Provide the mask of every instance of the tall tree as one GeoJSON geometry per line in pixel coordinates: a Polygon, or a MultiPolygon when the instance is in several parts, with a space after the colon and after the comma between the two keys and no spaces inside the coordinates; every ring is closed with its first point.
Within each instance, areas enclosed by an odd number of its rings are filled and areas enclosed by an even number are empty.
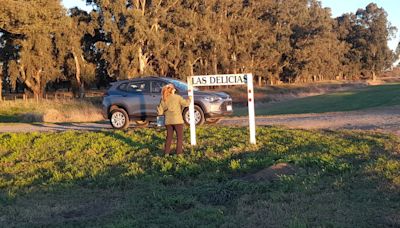
{"type": "Polygon", "coordinates": [[[5,77],[4,76],[4,65],[5,59],[6,57],[4,53],[5,53],[4,47],[5,47],[6,42],[4,38],[4,35],[1,31],[0,33],[0,101],[2,101],[3,97],[2,98],[3,85],[3,81],[5,77]]]}
{"type": "Polygon", "coordinates": [[[88,51],[91,39],[95,34],[95,28],[92,17],[85,11],[80,10],[76,8],[70,9],[70,17],[66,17],[63,22],[63,26],[60,32],[56,34],[55,39],[57,50],[58,63],[62,68],[65,78],[72,81],[74,95],[81,98],[85,96],[85,88],[84,90],[85,81],[88,83],[94,81],[95,71],[96,65],[87,59],[91,58],[93,62],[93,56],[89,55],[93,52],[88,51]]]}
{"type": "Polygon", "coordinates": [[[342,27],[342,30],[346,30],[347,34],[343,35],[344,40],[352,46],[346,56],[351,64],[355,68],[359,68],[362,73],[367,76],[375,79],[377,73],[391,66],[393,62],[393,53],[389,48],[387,43],[396,27],[391,26],[387,19],[387,13],[383,8],[379,8],[375,3],[371,3],[364,9],[359,9],[356,14],[344,15],[338,19],[339,27],[342,27]]]}
{"type": "Polygon", "coordinates": [[[305,81],[330,79],[330,80],[334,79],[339,75],[340,69],[340,60],[341,60],[345,50],[345,45],[339,41],[333,30],[333,22],[331,18],[330,11],[322,8],[320,3],[314,0],[310,0],[308,4],[302,19],[293,28],[293,33],[291,37],[292,52],[291,57],[292,64],[290,68],[294,75],[294,81],[305,81]]]}
{"type": "Polygon", "coordinates": [[[118,79],[129,78],[147,74],[154,74],[157,69],[158,63],[156,57],[156,52],[160,52],[161,49],[165,48],[166,43],[168,46],[168,41],[164,40],[165,32],[161,23],[164,23],[167,16],[166,12],[178,2],[177,0],[157,1],[152,1],[140,0],[134,1],[118,0],[114,1],[100,0],[90,1],[96,5],[99,12],[99,27],[104,35],[105,39],[96,43],[96,47],[102,50],[102,58],[107,64],[108,74],[118,79]]]}
{"type": "Polygon", "coordinates": [[[293,53],[293,39],[294,29],[304,18],[307,8],[307,0],[295,1],[297,0],[289,0],[285,1],[270,1],[270,6],[262,10],[264,11],[261,18],[269,22],[271,26],[271,31],[269,31],[273,37],[274,40],[271,46],[271,52],[275,56],[271,61],[267,69],[268,81],[272,84],[281,81],[290,81],[298,76],[299,72],[292,72],[293,64],[292,57],[293,53]]]}
{"type": "Polygon", "coordinates": [[[392,65],[392,67],[400,67],[400,42],[399,42],[396,49],[394,53],[394,61],[392,65]]]}
{"type": "Polygon", "coordinates": [[[35,1],[23,0],[19,1],[5,0],[0,5],[0,29],[17,37],[12,42],[18,49],[18,60],[12,60],[7,63],[8,67],[8,72],[12,81],[20,80],[36,97],[43,96],[47,82],[56,79],[60,73],[60,69],[57,65],[55,59],[54,39],[55,35],[60,29],[59,22],[66,16],[66,12],[62,7],[59,0],[41,0],[35,1]]]}
{"type": "Polygon", "coordinates": [[[364,52],[364,59],[363,57],[364,68],[371,71],[373,78],[375,78],[375,74],[380,71],[391,66],[393,62],[393,55],[392,51],[388,47],[387,43],[390,38],[390,36],[395,28],[391,27],[387,19],[387,13],[383,8],[379,8],[375,3],[371,3],[363,10],[358,10],[356,15],[361,25],[368,29],[368,32],[365,34],[368,41],[368,52],[364,52]]]}

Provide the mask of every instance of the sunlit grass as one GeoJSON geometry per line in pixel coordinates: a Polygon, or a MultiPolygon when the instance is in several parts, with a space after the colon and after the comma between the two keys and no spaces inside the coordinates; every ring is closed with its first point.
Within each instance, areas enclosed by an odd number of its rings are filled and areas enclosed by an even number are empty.
{"type": "MultiPolygon", "coordinates": [[[[162,153],[165,131],[158,129],[133,129],[129,131],[80,132],[74,131],[59,133],[34,133],[0,134],[0,226],[114,226],[137,227],[162,226],[166,224],[173,226],[231,226],[235,227],[267,225],[283,227],[302,224],[306,226],[396,226],[396,214],[400,209],[399,185],[400,167],[399,163],[400,139],[394,136],[356,132],[330,132],[295,130],[262,127],[257,129],[258,145],[248,144],[248,128],[208,127],[198,129],[198,146],[192,148],[185,143],[185,155],[164,157],[162,153]],[[296,168],[295,175],[283,176],[274,181],[247,181],[242,178],[277,163],[287,163],[296,168]]],[[[189,139],[188,130],[184,138],[189,139]]]]}
{"type": "Polygon", "coordinates": [[[69,100],[65,99],[53,100],[39,100],[31,99],[29,100],[4,101],[0,102],[0,122],[6,123],[15,122],[92,122],[102,120],[101,110],[99,105],[95,105],[93,102],[86,100],[69,100]]]}
{"type": "MultiPolygon", "coordinates": [[[[276,103],[264,104],[256,103],[256,115],[267,115],[290,114],[313,113],[335,112],[342,111],[351,111],[377,107],[400,105],[400,84],[391,84],[376,86],[372,86],[365,88],[350,91],[340,92],[316,96],[297,99],[276,103]]],[[[247,107],[234,107],[234,115],[239,116],[247,115],[247,107]]]]}

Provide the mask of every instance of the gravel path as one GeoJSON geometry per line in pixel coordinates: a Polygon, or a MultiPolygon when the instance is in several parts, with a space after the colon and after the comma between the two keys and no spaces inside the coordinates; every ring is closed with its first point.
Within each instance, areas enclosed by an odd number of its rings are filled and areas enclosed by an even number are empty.
{"type": "MultiPolygon", "coordinates": [[[[290,128],[311,129],[327,129],[331,130],[344,129],[369,130],[393,133],[400,136],[400,106],[392,107],[371,109],[360,111],[313,114],[299,114],[256,117],[256,124],[260,126],[265,125],[270,125],[285,126],[290,128]]],[[[24,123],[0,124],[0,132],[26,132],[49,131],[83,130],[98,131],[112,128],[108,122],[103,123],[82,123],[58,124],[42,123],[36,124],[24,123]]],[[[222,119],[219,124],[222,125],[231,125],[244,126],[248,125],[248,117],[235,117],[222,119]]]]}
{"type": "MultiPolygon", "coordinates": [[[[360,111],[342,112],[338,112],[315,114],[301,114],[281,115],[261,117],[257,117],[256,121],[258,125],[279,125],[291,128],[314,129],[328,129],[332,130],[343,129],[373,130],[389,132],[400,134],[400,106],[378,108],[360,111]]],[[[231,125],[238,125],[247,124],[247,118],[232,118],[230,119],[225,119],[220,123],[231,125]]]]}

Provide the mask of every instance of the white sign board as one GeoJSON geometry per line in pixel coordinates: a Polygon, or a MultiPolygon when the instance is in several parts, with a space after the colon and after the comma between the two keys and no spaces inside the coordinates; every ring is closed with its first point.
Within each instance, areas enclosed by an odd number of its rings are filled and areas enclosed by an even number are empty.
{"type": "Polygon", "coordinates": [[[233,85],[242,85],[247,84],[248,100],[249,119],[250,139],[250,144],[256,144],[255,123],[254,97],[253,84],[253,78],[252,74],[228,74],[224,75],[212,75],[194,76],[188,77],[188,95],[193,98],[189,107],[190,121],[190,125],[191,145],[196,145],[196,136],[194,112],[194,93],[193,87],[204,86],[210,86],[233,85]]]}
{"type": "Polygon", "coordinates": [[[192,85],[197,87],[198,86],[211,86],[232,85],[240,85],[247,84],[248,75],[244,74],[232,74],[230,75],[212,75],[196,76],[192,76],[192,85]]]}

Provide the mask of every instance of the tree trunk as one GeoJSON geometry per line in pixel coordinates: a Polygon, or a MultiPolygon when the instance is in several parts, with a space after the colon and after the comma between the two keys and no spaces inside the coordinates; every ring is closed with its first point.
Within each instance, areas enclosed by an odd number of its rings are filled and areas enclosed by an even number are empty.
{"type": "Polygon", "coordinates": [[[41,79],[40,77],[42,70],[39,70],[31,75],[28,76],[25,71],[24,65],[20,67],[20,72],[24,83],[29,90],[33,93],[35,98],[38,99],[40,98],[38,97],[43,97],[44,91],[44,87],[42,88],[41,84],[41,79]]]}
{"type": "Polygon", "coordinates": [[[260,76],[258,76],[258,86],[261,87],[262,85],[262,77],[260,76]]]}
{"type": "Polygon", "coordinates": [[[146,0],[136,0],[135,3],[135,5],[136,9],[140,10],[143,16],[144,16],[145,12],[146,2],[146,0]]]}
{"type": "Polygon", "coordinates": [[[78,96],[79,98],[83,98],[85,95],[84,83],[83,82],[81,79],[81,69],[78,57],[75,53],[76,52],[72,52],[74,58],[76,70],[76,75],[75,73],[77,84],[78,89],[79,93],[78,96]]]}
{"type": "Polygon", "coordinates": [[[43,90],[41,89],[39,84],[35,83],[33,83],[29,80],[25,80],[25,84],[28,89],[32,92],[35,99],[38,99],[43,96],[43,90]]]}
{"type": "Polygon", "coordinates": [[[147,67],[148,61],[148,57],[145,55],[144,55],[141,47],[139,47],[138,50],[139,70],[138,68],[139,72],[139,75],[143,75],[146,67],[147,67]]]}
{"type": "Polygon", "coordinates": [[[189,76],[194,76],[194,74],[193,63],[189,62],[189,76]]]}
{"type": "Polygon", "coordinates": [[[141,6],[142,14],[144,17],[145,14],[146,0],[141,0],[141,6]]]}
{"type": "Polygon", "coordinates": [[[234,53],[231,55],[231,59],[233,62],[233,74],[237,74],[237,58],[236,53],[234,53]]]}
{"type": "Polygon", "coordinates": [[[372,81],[376,81],[377,79],[375,71],[372,71],[372,81]]]}
{"type": "Polygon", "coordinates": [[[267,81],[267,85],[273,86],[274,84],[274,77],[272,73],[269,73],[267,76],[268,80],[267,81]]]}
{"type": "Polygon", "coordinates": [[[85,93],[84,82],[82,81],[79,88],[80,98],[84,98],[85,97],[85,93]]]}
{"type": "Polygon", "coordinates": [[[215,55],[213,55],[213,72],[216,76],[218,73],[218,63],[217,56],[215,55]]]}
{"type": "Polygon", "coordinates": [[[0,102],[3,100],[2,93],[3,88],[2,83],[3,79],[2,75],[3,76],[2,72],[0,72],[0,102]]]}
{"type": "Polygon", "coordinates": [[[192,57],[189,57],[188,63],[189,65],[189,76],[194,76],[194,66],[197,62],[198,61],[202,59],[200,58],[195,59],[197,60],[192,61],[192,57]]]}

